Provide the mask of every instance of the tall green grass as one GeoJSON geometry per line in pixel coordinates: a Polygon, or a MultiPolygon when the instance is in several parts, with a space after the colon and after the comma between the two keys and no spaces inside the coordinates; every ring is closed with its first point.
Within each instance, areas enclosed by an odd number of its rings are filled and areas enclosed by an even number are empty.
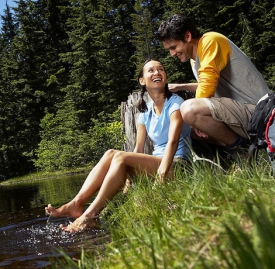
{"type": "Polygon", "coordinates": [[[108,227],[112,240],[104,249],[92,254],[86,252],[81,261],[74,261],[66,256],[66,264],[56,268],[127,268],[132,269],[144,268],[148,269],[177,268],[244,268],[248,269],[261,268],[274,268],[275,260],[275,216],[274,203],[275,183],[268,162],[264,158],[252,169],[240,159],[226,173],[222,170],[212,166],[208,162],[199,161],[195,163],[191,172],[178,170],[176,180],[155,186],[144,176],[138,177],[132,187],[126,195],[118,194],[102,213],[103,221],[107,221],[108,227]]]}

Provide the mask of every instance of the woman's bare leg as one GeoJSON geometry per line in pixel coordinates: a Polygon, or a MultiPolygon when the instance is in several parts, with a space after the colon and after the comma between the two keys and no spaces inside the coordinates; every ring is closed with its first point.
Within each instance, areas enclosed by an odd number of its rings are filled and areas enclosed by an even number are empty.
{"type": "Polygon", "coordinates": [[[46,214],[54,217],[58,217],[69,216],[75,218],[77,218],[82,215],[83,211],[82,207],[87,201],[89,199],[98,191],[101,186],[104,179],[109,169],[114,154],[119,151],[113,150],[108,150],[97,164],[91,171],[87,177],[83,185],[78,193],[73,200],[64,205],[59,208],[55,208],[50,204],[45,208],[46,214]]]}
{"type": "Polygon", "coordinates": [[[66,231],[73,232],[81,230],[88,227],[93,227],[98,222],[96,222],[98,215],[101,211],[112,198],[121,190],[125,183],[129,169],[135,169],[136,173],[147,173],[148,176],[154,176],[156,172],[161,161],[161,158],[150,155],[144,154],[125,152],[118,151],[114,156],[108,172],[94,201],[90,205],[84,213],[71,224],[67,226],[61,226],[62,229],[66,231]]]}

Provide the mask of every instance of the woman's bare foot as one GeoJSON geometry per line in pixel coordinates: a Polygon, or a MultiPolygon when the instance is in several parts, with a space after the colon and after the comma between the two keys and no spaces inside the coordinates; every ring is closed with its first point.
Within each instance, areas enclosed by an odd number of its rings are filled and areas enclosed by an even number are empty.
{"type": "Polygon", "coordinates": [[[61,224],[60,227],[63,230],[67,232],[78,232],[83,230],[87,228],[94,228],[99,227],[100,223],[98,217],[90,217],[88,218],[82,215],[82,216],[78,218],[73,222],[66,226],[65,226],[61,224]]]}
{"type": "Polygon", "coordinates": [[[82,207],[78,206],[75,202],[72,201],[64,205],[59,208],[55,208],[50,204],[49,203],[47,207],[45,207],[45,213],[50,216],[55,217],[60,217],[69,216],[73,218],[77,218],[81,216],[83,212],[83,211],[82,207]]]}

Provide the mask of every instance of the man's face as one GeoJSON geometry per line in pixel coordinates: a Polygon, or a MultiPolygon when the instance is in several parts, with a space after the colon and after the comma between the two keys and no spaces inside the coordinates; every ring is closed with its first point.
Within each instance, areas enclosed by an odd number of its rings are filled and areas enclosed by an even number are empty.
{"type": "Polygon", "coordinates": [[[192,47],[189,42],[184,42],[180,40],[169,39],[164,41],[163,42],[164,48],[167,49],[172,57],[178,57],[178,58],[181,62],[185,62],[189,60],[192,56],[192,47]]]}

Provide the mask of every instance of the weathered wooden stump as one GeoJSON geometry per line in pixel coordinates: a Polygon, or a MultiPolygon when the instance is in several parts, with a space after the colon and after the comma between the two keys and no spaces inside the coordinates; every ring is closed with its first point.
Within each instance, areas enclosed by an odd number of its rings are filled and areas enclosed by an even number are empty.
{"type": "MultiPolygon", "coordinates": [[[[128,96],[128,100],[126,102],[122,102],[121,105],[121,115],[123,127],[123,132],[125,133],[126,139],[123,150],[130,152],[134,150],[136,139],[138,118],[139,114],[139,112],[136,106],[137,103],[140,97],[140,92],[133,92],[132,94],[128,96]]],[[[147,137],[144,150],[146,154],[151,154],[153,149],[153,144],[149,137],[147,137]]],[[[146,92],[144,95],[144,99],[147,103],[148,102],[152,99],[150,97],[146,92]]]]}

